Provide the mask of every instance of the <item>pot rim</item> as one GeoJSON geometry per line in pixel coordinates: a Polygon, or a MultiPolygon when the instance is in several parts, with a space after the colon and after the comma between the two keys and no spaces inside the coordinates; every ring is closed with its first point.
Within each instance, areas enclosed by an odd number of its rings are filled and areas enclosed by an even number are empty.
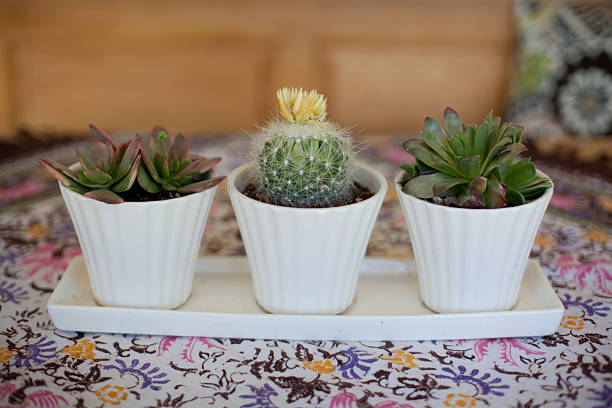
{"type": "Polygon", "coordinates": [[[227,178],[227,187],[229,195],[235,194],[242,199],[264,207],[273,208],[279,211],[289,211],[305,213],[309,212],[313,213],[332,210],[339,211],[344,209],[357,208],[368,204],[379,199],[383,199],[388,189],[388,184],[384,176],[379,172],[364,162],[359,160],[352,161],[357,167],[362,169],[375,176],[379,183],[378,191],[373,195],[367,199],[359,202],[346,205],[331,207],[312,208],[294,207],[289,207],[266,203],[253,199],[247,196],[235,186],[235,181],[238,175],[246,171],[255,166],[255,162],[251,161],[246,163],[233,170],[227,178]]]}
{"type": "MultiPolygon", "coordinates": [[[[460,213],[469,214],[476,214],[480,212],[496,213],[517,211],[538,205],[542,201],[548,201],[552,196],[554,188],[554,181],[552,187],[547,188],[541,196],[531,202],[515,206],[489,209],[487,208],[472,208],[450,207],[429,202],[406,193],[402,191],[399,182],[404,170],[400,170],[394,178],[395,189],[398,197],[405,197],[428,206],[434,206],[441,211],[448,211],[449,213],[462,214],[460,213]]],[[[539,170],[536,170],[539,174],[550,177],[543,172],[539,170]]]]}

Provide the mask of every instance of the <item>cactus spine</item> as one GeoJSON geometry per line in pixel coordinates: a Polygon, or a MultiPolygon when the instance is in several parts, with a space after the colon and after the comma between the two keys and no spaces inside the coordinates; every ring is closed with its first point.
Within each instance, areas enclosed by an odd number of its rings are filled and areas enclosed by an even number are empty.
{"type": "Polygon", "coordinates": [[[272,121],[262,128],[258,136],[255,157],[256,165],[255,170],[260,191],[274,204],[293,207],[328,207],[341,205],[350,201],[354,193],[354,184],[352,160],[354,156],[351,139],[347,130],[332,122],[326,121],[326,98],[315,91],[308,92],[294,88],[283,88],[276,93],[283,119],[272,121]]]}

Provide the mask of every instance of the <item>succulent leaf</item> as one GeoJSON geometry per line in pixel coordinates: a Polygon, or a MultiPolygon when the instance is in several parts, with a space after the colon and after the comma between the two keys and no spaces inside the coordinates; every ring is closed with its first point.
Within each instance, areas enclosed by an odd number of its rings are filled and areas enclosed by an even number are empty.
{"type": "Polygon", "coordinates": [[[138,183],[142,188],[148,192],[153,194],[158,193],[162,190],[161,186],[151,177],[147,169],[141,165],[138,171],[137,179],[138,183]]]}
{"type": "Polygon", "coordinates": [[[414,177],[404,185],[404,192],[420,198],[431,198],[435,196],[442,196],[444,192],[457,185],[464,184],[466,180],[445,174],[440,172],[430,174],[418,175],[414,177]]]}
{"type": "Polygon", "coordinates": [[[112,192],[113,191],[98,189],[100,190],[95,190],[84,193],[85,196],[110,204],[119,204],[125,201],[118,195],[112,192]]]}
{"type": "Polygon", "coordinates": [[[104,186],[109,184],[113,181],[111,176],[101,171],[97,170],[86,170],[82,173],[82,177],[79,178],[79,181],[84,180],[84,184],[95,186],[95,185],[104,186]]]}
{"type": "Polygon", "coordinates": [[[487,182],[486,189],[484,195],[486,208],[492,209],[493,208],[499,208],[505,206],[506,202],[505,195],[506,194],[505,189],[503,185],[499,179],[495,177],[490,177],[487,182]]]}
{"type": "Polygon", "coordinates": [[[117,167],[116,172],[117,173],[115,178],[118,179],[123,178],[130,170],[133,166],[134,162],[138,159],[139,162],[140,137],[137,135],[135,139],[130,141],[128,145],[124,148],[122,148],[123,152],[123,155],[117,167]]]}
{"type": "Polygon", "coordinates": [[[224,176],[221,176],[191,184],[184,186],[179,187],[177,191],[180,193],[193,193],[206,190],[214,187],[221,183],[225,178],[224,176]]]}
{"type": "Polygon", "coordinates": [[[89,190],[80,184],[77,180],[78,176],[64,166],[56,162],[49,160],[40,159],[39,161],[49,172],[49,173],[65,186],[69,188],[78,193],[83,193],[89,190]]]}
{"type": "Polygon", "coordinates": [[[105,144],[109,144],[113,149],[113,151],[116,147],[112,139],[103,131],[98,128],[92,124],[89,125],[90,133],[95,137],[101,142],[105,144]]]}
{"type": "Polygon", "coordinates": [[[170,156],[175,157],[181,161],[185,159],[187,155],[188,149],[188,142],[183,134],[179,133],[175,138],[170,151],[170,156]]]}
{"type": "Polygon", "coordinates": [[[418,139],[410,139],[404,143],[404,148],[418,160],[426,164],[430,167],[438,170],[458,177],[461,176],[460,172],[451,164],[438,155],[432,150],[428,146],[425,141],[418,139]]]}
{"type": "Polygon", "coordinates": [[[504,176],[503,180],[506,185],[514,186],[518,186],[527,183],[535,177],[536,173],[535,166],[527,159],[523,159],[509,166],[504,176]]]}
{"type": "Polygon", "coordinates": [[[129,190],[133,185],[137,177],[139,166],[140,160],[140,156],[138,156],[128,171],[124,176],[124,177],[114,184],[111,190],[118,193],[125,192],[129,190]]]}
{"type": "Polygon", "coordinates": [[[454,138],[462,129],[462,122],[457,112],[450,107],[446,107],[444,114],[444,126],[448,135],[454,138]]]}
{"type": "Polygon", "coordinates": [[[472,179],[478,176],[480,169],[480,157],[481,156],[478,155],[460,159],[460,163],[459,161],[462,176],[467,179],[472,179]]]}

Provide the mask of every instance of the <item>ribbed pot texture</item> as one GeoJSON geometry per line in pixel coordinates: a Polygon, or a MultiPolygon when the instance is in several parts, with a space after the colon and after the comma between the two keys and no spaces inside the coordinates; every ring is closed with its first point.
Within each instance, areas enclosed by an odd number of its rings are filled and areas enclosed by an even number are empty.
{"type": "Polygon", "coordinates": [[[553,192],[552,187],[535,201],[519,206],[496,209],[464,209],[433,204],[404,193],[398,183],[401,173],[395,180],[396,190],[408,227],[416,263],[422,300],[430,309],[442,313],[498,311],[511,309],[515,305],[523,275],[536,234],[553,192]]]}
{"type": "Polygon", "coordinates": [[[184,303],[191,293],[195,265],[208,214],[216,192],[216,188],[174,199],[144,202],[127,202],[119,204],[108,204],[88,198],[69,189],[60,184],[60,189],[75,227],[87,267],[94,296],[99,303],[106,306],[172,309],[184,303]]]}
{"type": "Polygon", "coordinates": [[[353,301],[360,267],[374,223],[387,190],[387,183],[382,175],[363,163],[357,162],[357,180],[376,194],[372,197],[356,204],[329,208],[292,208],[267,204],[250,198],[241,193],[251,178],[252,163],[244,165],[233,171],[228,178],[228,190],[237,218],[251,269],[256,299],[265,310],[272,313],[318,314],[336,314],[345,310],[353,301]]]}

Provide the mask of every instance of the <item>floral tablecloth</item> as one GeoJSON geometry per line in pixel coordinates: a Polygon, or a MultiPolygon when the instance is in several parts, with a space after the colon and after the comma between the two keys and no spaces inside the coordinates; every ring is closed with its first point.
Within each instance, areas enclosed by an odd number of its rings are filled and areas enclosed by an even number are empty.
{"type": "MultiPolygon", "coordinates": [[[[31,157],[0,165],[0,407],[133,407],[198,407],[202,406],[260,408],[317,406],[322,407],[532,407],[612,407],[612,310],[612,186],[601,180],[551,166],[543,169],[556,180],[556,192],[535,243],[532,256],[538,259],[567,310],[555,334],[543,337],[447,341],[389,342],[288,341],[82,333],[56,330],[47,312],[45,303],[71,259],[81,253],[71,221],[55,184],[31,157]]],[[[222,186],[212,207],[200,255],[245,255],[227,193],[222,186]]],[[[409,238],[396,197],[391,190],[383,206],[368,249],[368,255],[394,257],[411,256],[409,238]]],[[[401,149],[401,137],[369,135],[371,142],[359,155],[391,178],[406,155],[401,149]]],[[[220,170],[226,174],[242,161],[249,142],[245,136],[223,136],[194,139],[192,147],[206,154],[221,154],[225,158],[220,170]]],[[[67,163],[72,156],[73,146],[65,146],[44,154],[67,163]]]]}

